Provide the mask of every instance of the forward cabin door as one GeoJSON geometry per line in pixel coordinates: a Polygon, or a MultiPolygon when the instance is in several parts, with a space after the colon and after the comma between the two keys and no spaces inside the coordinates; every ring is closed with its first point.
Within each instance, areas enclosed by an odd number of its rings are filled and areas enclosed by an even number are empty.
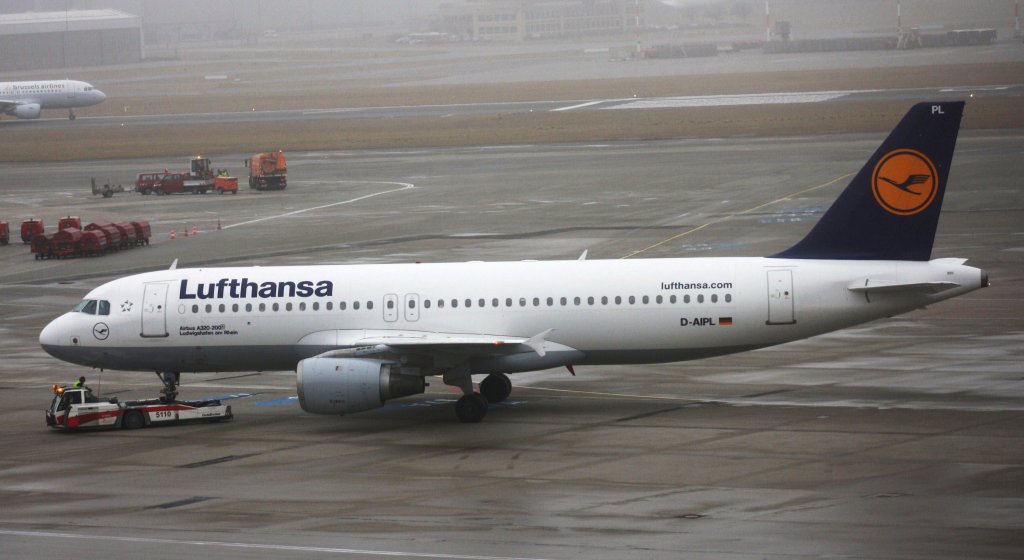
{"type": "Polygon", "coordinates": [[[141,337],[169,337],[166,327],[166,304],[168,289],[168,283],[145,283],[142,311],[142,322],[141,337]]]}
{"type": "Polygon", "coordinates": [[[796,322],[794,312],[794,299],[792,270],[768,270],[767,275],[768,299],[768,314],[767,325],[779,325],[792,324],[796,322]]]}

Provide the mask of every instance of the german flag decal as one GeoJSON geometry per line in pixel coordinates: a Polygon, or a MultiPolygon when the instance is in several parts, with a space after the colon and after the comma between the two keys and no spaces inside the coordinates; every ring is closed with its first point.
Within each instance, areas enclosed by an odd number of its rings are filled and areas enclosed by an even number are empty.
{"type": "Polygon", "coordinates": [[[719,325],[724,326],[730,326],[734,323],[732,317],[720,317],[718,323],[719,321],[719,325]]]}

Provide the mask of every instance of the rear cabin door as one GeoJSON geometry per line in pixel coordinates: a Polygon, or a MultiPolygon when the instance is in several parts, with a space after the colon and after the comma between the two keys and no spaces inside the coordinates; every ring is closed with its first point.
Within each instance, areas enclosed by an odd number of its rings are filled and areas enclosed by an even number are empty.
{"type": "Polygon", "coordinates": [[[791,270],[768,270],[767,274],[768,294],[768,317],[767,324],[773,325],[795,324],[793,283],[791,270]]]}
{"type": "Polygon", "coordinates": [[[141,337],[167,337],[166,318],[166,304],[168,288],[168,283],[149,283],[145,284],[142,310],[142,322],[141,337]]]}

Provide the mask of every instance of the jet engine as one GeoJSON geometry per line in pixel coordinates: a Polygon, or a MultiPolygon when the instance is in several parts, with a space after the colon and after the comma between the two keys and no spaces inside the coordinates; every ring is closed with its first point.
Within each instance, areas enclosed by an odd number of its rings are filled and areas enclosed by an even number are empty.
{"type": "Polygon", "coordinates": [[[423,393],[425,389],[424,377],[417,375],[403,375],[399,365],[370,359],[348,358],[326,358],[314,357],[300,361],[297,367],[297,392],[302,409],[309,413],[342,415],[381,407],[387,400],[410,395],[423,393]]]}
{"type": "Polygon", "coordinates": [[[27,103],[15,106],[13,111],[15,116],[20,119],[36,119],[40,117],[41,111],[41,106],[37,103],[27,103]]]}

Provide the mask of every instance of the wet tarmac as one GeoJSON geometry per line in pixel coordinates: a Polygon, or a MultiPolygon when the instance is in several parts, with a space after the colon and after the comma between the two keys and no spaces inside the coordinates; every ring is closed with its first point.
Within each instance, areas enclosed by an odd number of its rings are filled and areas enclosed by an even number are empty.
{"type": "MultiPolygon", "coordinates": [[[[964,257],[988,272],[994,286],[930,308],[802,342],[718,359],[653,366],[577,368],[577,377],[555,370],[513,376],[514,393],[476,426],[455,420],[451,388],[435,381],[425,395],[393,401],[381,409],[341,418],[307,415],[295,403],[294,373],[198,374],[183,378],[183,398],[226,398],[236,415],[230,423],[74,434],[55,433],[43,423],[51,385],[86,375],[93,389],[125,398],[154,396],[160,386],[151,372],[84,371],[49,358],[38,346],[38,331],[97,284],[132,272],[177,266],[540,259],[647,257],[761,255],[787,247],[807,231],[885,135],[868,135],[289,154],[290,186],[283,192],[161,197],[121,194],[106,200],[88,193],[89,178],[127,184],[138,171],[186,167],[178,160],[97,161],[55,165],[5,165],[0,182],[0,220],[43,217],[51,229],[63,214],[94,220],[149,219],[155,236],[150,246],[92,259],[36,261],[19,242],[0,249],[0,556],[7,558],[590,558],[1019,558],[1024,550],[1024,234],[1024,130],[961,133],[933,257],[964,257]]],[[[241,174],[244,154],[216,157],[213,164],[241,174]]]]}

